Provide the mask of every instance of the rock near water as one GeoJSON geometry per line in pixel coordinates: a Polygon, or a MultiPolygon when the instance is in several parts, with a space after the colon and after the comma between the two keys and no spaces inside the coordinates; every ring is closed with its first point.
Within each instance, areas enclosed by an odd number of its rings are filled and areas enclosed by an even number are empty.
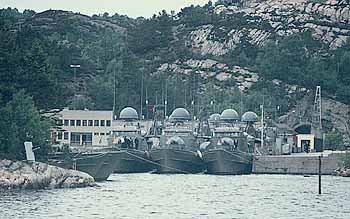
{"type": "Polygon", "coordinates": [[[70,188],[85,187],[94,186],[95,184],[93,177],[85,173],[73,170],[69,170],[49,165],[44,163],[36,162],[13,161],[7,160],[0,160],[0,189],[25,189],[66,188],[70,188]]]}
{"type": "Polygon", "coordinates": [[[336,170],[335,171],[335,175],[345,177],[350,177],[350,169],[346,168],[342,167],[344,168],[340,168],[336,170]]]}

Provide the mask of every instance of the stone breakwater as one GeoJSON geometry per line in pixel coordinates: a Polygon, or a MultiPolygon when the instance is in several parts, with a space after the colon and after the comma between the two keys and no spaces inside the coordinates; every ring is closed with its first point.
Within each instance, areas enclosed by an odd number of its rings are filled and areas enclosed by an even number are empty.
{"type": "Polygon", "coordinates": [[[85,173],[73,170],[69,170],[49,165],[44,163],[36,162],[13,161],[7,160],[0,160],[0,189],[47,189],[62,188],[73,188],[94,186],[96,185],[94,179],[89,175],[85,173]]]}

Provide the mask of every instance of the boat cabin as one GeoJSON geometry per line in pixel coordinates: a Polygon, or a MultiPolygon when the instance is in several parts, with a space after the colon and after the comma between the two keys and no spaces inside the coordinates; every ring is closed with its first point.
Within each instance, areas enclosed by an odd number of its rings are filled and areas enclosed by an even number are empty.
{"type": "Polygon", "coordinates": [[[165,121],[159,141],[160,141],[158,147],[161,148],[169,148],[183,150],[188,150],[195,151],[198,149],[198,145],[196,142],[195,128],[194,122],[191,121],[191,118],[189,113],[186,109],[182,108],[176,108],[173,112],[169,118],[169,120],[165,121]]]}

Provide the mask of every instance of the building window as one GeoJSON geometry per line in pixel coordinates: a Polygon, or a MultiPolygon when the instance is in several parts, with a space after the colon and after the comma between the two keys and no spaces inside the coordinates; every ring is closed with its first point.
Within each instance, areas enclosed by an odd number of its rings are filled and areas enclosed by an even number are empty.
{"type": "Polygon", "coordinates": [[[93,126],[93,120],[88,120],[88,126],[93,126]]]}
{"type": "Polygon", "coordinates": [[[101,120],[100,123],[101,126],[105,126],[105,120],[101,120]]]}
{"type": "Polygon", "coordinates": [[[76,120],[76,126],[81,126],[81,120],[76,120]]]}
{"type": "Polygon", "coordinates": [[[75,120],[70,120],[70,126],[75,126],[75,120]]]}
{"type": "Polygon", "coordinates": [[[64,132],[64,140],[68,140],[69,133],[68,132],[64,132]]]}
{"type": "Polygon", "coordinates": [[[83,120],[83,124],[82,122],[83,126],[87,126],[87,120],[83,120]]]}
{"type": "Polygon", "coordinates": [[[58,132],[57,133],[57,138],[58,140],[62,140],[62,132],[60,131],[58,132]]]}
{"type": "Polygon", "coordinates": [[[69,126],[69,120],[64,120],[64,126],[69,126]]]}
{"type": "Polygon", "coordinates": [[[99,126],[99,120],[94,120],[94,126],[99,126]]]}
{"type": "Polygon", "coordinates": [[[78,145],[80,145],[80,139],[81,135],[78,133],[71,133],[71,144],[78,145]]]}
{"type": "Polygon", "coordinates": [[[92,144],[92,133],[81,133],[82,139],[82,144],[85,146],[91,146],[92,144]]]}
{"type": "Polygon", "coordinates": [[[106,121],[106,126],[110,127],[111,125],[111,121],[109,120],[106,121]]]}

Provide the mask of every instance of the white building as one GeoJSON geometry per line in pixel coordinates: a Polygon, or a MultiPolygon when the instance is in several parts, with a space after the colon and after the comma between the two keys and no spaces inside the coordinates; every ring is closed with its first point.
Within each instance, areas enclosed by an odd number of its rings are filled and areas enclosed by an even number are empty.
{"type": "Polygon", "coordinates": [[[63,129],[54,131],[53,139],[56,139],[55,143],[60,144],[67,144],[74,147],[78,147],[107,146],[108,144],[107,138],[108,138],[112,130],[112,123],[113,111],[100,111],[78,110],[71,110],[65,109],[58,114],[59,123],[63,129]]]}

